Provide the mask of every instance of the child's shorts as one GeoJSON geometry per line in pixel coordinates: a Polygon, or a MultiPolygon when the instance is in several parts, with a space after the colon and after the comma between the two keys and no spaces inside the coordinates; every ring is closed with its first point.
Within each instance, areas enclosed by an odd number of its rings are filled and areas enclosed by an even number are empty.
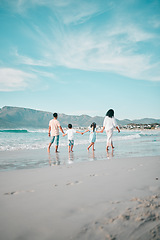
{"type": "Polygon", "coordinates": [[[55,136],[53,136],[50,143],[53,144],[53,143],[55,139],[55,145],[58,146],[59,144],[59,135],[55,136]]]}
{"type": "Polygon", "coordinates": [[[70,146],[74,145],[74,140],[68,140],[68,145],[70,146]]]}

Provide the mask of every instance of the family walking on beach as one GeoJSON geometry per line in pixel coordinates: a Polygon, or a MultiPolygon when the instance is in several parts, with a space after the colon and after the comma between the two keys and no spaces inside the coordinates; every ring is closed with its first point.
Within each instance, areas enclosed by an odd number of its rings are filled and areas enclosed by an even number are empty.
{"type": "Polygon", "coordinates": [[[106,149],[108,152],[110,145],[113,150],[114,148],[112,139],[114,126],[116,129],[117,127],[118,132],[120,132],[120,130],[116,122],[114,115],[114,111],[115,110],[111,109],[107,111],[107,112],[103,122],[103,126],[102,130],[98,131],[96,129],[96,124],[94,121],[87,130],[83,132],[80,132],[72,128],[72,124],[68,124],[68,129],[65,134],[63,130],[63,129],[60,124],[60,122],[56,119],[58,118],[58,114],[56,113],[53,114],[53,118],[49,123],[49,129],[48,134],[50,138],[51,135],[51,140],[48,147],[48,152],[50,152],[50,148],[54,141],[55,141],[55,152],[58,152],[59,140],[59,130],[62,132],[63,136],[69,135],[68,136],[68,151],[71,152],[69,151],[73,152],[74,140],[74,133],[78,133],[82,135],[86,133],[86,132],[90,132],[89,140],[90,144],[87,149],[88,150],[89,150],[91,146],[93,151],[95,151],[94,146],[96,139],[96,133],[103,133],[104,129],[106,130],[107,138],[107,144],[106,149]]]}

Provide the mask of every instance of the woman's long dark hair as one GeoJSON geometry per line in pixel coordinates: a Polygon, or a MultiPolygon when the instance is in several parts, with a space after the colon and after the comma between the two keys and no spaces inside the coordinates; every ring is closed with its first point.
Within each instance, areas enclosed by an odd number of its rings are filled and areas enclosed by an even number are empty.
{"type": "Polygon", "coordinates": [[[115,110],[111,109],[107,111],[109,112],[106,113],[106,116],[110,117],[110,118],[114,117],[114,111],[115,110]]]}
{"type": "Polygon", "coordinates": [[[94,132],[96,127],[96,123],[94,122],[93,122],[90,127],[92,128],[93,126],[93,132],[94,132]]]}

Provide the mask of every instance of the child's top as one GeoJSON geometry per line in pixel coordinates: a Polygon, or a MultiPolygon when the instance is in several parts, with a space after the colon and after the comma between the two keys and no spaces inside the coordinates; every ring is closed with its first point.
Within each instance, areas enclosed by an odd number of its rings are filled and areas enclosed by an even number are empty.
{"type": "Polygon", "coordinates": [[[95,142],[96,140],[96,127],[93,132],[93,128],[90,127],[88,128],[90,133],[89,140],[91,142],[95,142]]]}
{"type": "Polygon", "coordinates": [[[60,124],[58,120],[56,119],[52,119],[51,121],[50,119],[49,125],[51,128],[51,136],[55,136],[59,135],[59,130],[60,124]]]}
{"type": "Polygon", "coordinates": [[[96,135],[96,127],[93,132],[93,130],[94,129],[89,126],[88,128],[90,133],[95,133],[96,135]]]}
{"type": "Polygon", "coordinates": [[[110,118],[111,117],[106,116],[104,120],[103,125],[104,126],[106,131],[111,130],[109,129],[113,129],[113,128],[118,126],[116,121],[114,117],[110,118]]]}
{"type": "Polygon", "coordinates": [[[74,133],[76,133],[76,130],[72,129],[68,129],[66,132],[66,133],[68,136],[68,140],[74,140],[74,133]]]}

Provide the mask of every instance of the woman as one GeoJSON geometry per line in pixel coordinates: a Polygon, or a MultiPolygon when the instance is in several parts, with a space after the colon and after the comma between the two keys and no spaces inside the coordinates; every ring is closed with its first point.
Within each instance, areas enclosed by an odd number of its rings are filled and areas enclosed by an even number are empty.
{"type": "Polygon", "coordinates": [[[120,130],[118,126],[114,117],[114,111],[115,110],[111,109],[106,113],[106,116],[103,123],[103,127],[101,131],[103,134],[104,129],[106,130],[107,138],[107,145],[106,149],[107,151],[109,150],[109,146],[111,146],[113,151],[113,147],[114,149],[112,138],[113,132],[114,127],[116,127],[119,133],[120,131],[120,130]]]}

